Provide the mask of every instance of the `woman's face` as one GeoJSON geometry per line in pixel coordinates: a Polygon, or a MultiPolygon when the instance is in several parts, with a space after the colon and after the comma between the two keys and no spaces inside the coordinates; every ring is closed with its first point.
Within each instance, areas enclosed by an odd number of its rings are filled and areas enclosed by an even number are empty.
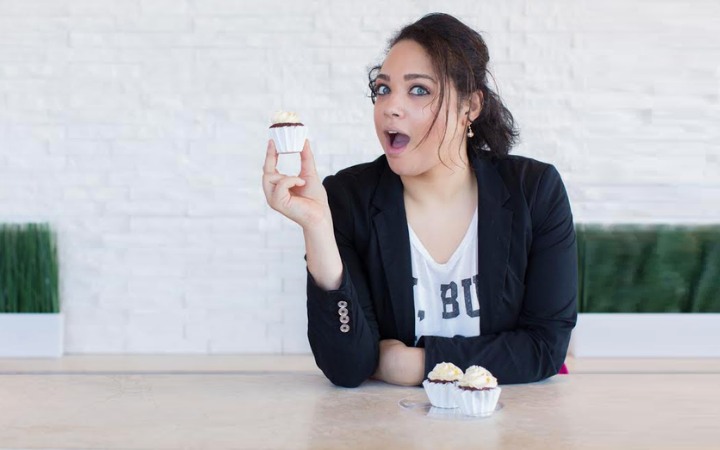
{"type": "Polygon", "coordinates": [[[390,167],[396,174],[412,176],[421,174],[442,163],[440,158],[451,167],[450,161],[461,166],[466,159],[465,144],[465,118],[460,119],[456,116],[457,94],[452,83],[446,85],[444,102],[449,108],[449,116],[446,124],[444,105],[428,137],[420,146],[416,147],[427,133],[435,115],[440,108],[438,104],[439,92],[438,78],[434,71],[429,57],[420,44],[410,40],[402,40],[392,47],[383,63],[376,80],[376,99],[374,107],[374,120],[377,135],[385,152],[390,167]],[[402,148],[394,149],[391,143],[390,129],[409,136],[409,142],[402,148]],[[462,154],[462,161],[458,160],[462,154]]]}

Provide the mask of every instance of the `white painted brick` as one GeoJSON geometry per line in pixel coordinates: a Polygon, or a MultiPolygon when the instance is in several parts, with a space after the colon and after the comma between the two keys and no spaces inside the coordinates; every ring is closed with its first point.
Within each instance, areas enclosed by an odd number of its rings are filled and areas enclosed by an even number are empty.
{"type": "Polygon", "coordinates": [[[209,246],[213,248],[220,248],[229,247],[243,250],[251,254],[260,251],[265,250],[263,236],[258,234],[244,233],[240,234],[222,233],[212,232],[214,233],[189,233],[185,234],[184,243],[194,246],[209,246]]]}
{"type": "MultiPolygon", "coordinates": [[[[400,28],[430,11],[446,10],[478,31],[489,47],[492,89],[497,89],[520,125],[521,141],[513,152],[553,163],[564,177],[576,222],[718,223],[720,196],[720,103],[720,46],[710,30],[717,29],[718,2],[701,2],[689,8],[672,1],[630,4],[618,0],[590,3],[568,1],[399,2],[391,8],[377,2],[238,2],[234,0],[26,0],[0,1],[0,221],[50,220],[60,229],[64,303],[68,316],[66,351],[81,353],[198,353],[267,352],[308,353],[304,238],[300,226],[268,207],[261,185],[270,114],[277,109],[297,110],[309,129],[309,137],[321,179],[346,167],[374,160],[383,153],[376,138],[366,70],[381,62],[387,40],[400,28]]],[[[300,168],[298,155],[282,155],[277,164],[281,173],[296,174],[300,168]]]]}
{"type": "Polygon", "coordinates": [[[185,205],[177,203],[145,202],[115,201],[117,202],[107,202],[105,205],[105,214],[110,215],[124,216],[131,215],[166,216],[184,216],[187,209],[185,205]]]}
{"type": "Polygon", "coordinates": [[[290,272],[285,276],[283,278],[282,292],[288,294],[293,295],[306,292],[307,279],[305,267],[298,265],[294,273],[290,272]]]}
{"type": "Polygon", "coordinates": [[[0,3],[0,16],[40,16],[47,17],[64,16],[68,14],[68,7],[67,2],[63,1],[41,0],[30,1],[14,0],[6,0],[0,3]]]}
{"type": "Polygon", "coordinates": [[[106,174],[95,172],[80,171],[69,167],[60,172],[52,175],[47,181],[53,186],[65,187],[68,186],[79,186],[86,187],[103,186],[106,179],[107,179],[106,174]]]}
{"type": "Polygon", "coordinates": [[[212,199],[205,200],[201,202],[192,202],[188,204],[188,215],[192,217],[201,216],[201,217],[214,216],[226,217],[235,216],[243,216],[255,214],[261,214],[267,205],[259,201],[248,201],[248,196],[244,196],[238,195],[232,203],[223,202],[212,199]]]}
{"type": "Polygon", "coordinates": [[[291,256],[284,259],[282,263],[275,264],[271,267],[277,271],[288,275],[292,277],[292,282],[301,284],[304,288],[306,273],[306,263],[304,259],[305,251],[303,248],[302,250],[295,252],[291,256]],[[302,278],[302,280],[296,280],[296,278],[302,278]]]}
{"type": "Polygon", "coordinates": [[[31,159],[21,154],[8,154],[5,159],[5,168],[13,170],[26,170],[49,171],[59,171],[64,169],[69,163],[64,155],[56,155],[50,156],[46,154],[39,154],[35,159],[31,159]]]}
{"type": "Polygon", "coordinates": [[[227,261],[247,260],[248,258],[257,263],[267,263],[269,270],[270,271],[275,274],[280,273],[276,268],[276,264],[282,261],[282,252],[278,250],[262,249],[253,249],[249,250],[245,248],[218,248],[213,250],[213,260],[222,262],[227,261]]]}
{"type": "MultiPolygon", "coordinates": [[[[69,76],[82,79],[98,79],[107,82],[107,80],[121,80],[126,81],[139,79],[141,76],[141,65],[132,63],[114,64],[110,63],[84,62],[75,62],[69,66],[69,76]]],[[[118,56],[114,54],[110,57],[115,58],[118,56]]]]}
{"type": "Polygon", "coordinates": [[[71,303],[65,307],[65,334],[66,340],[65,353],[121,353],[126,351],[125,342],[127,334],[127,315],[116,311],[108,311],[101,308],[92,308],[84,307],[75,309],[71,303]]]}
{"type": "Polygon", "coordinates": [[[71,155],[75,154],[82,155],[91,155],[95,157],[107,157],[110,153],[110,149],[109,142],[105,141],[96,141],[92,140],[84,141],[77,140],[71,141],[63,140],[65,141],[52,141],[48,143],[48,151],[50,154],[65,155],[71,155]]]}
{"type": "Polygon", "coordinates": [[[89,189],[78,187],[66,187],[61,191],[62,197],[66,202],[83,201],[89,200],[104,201],[108,200],[121,201],[127,200],[128,193],[126,188],[99,188],[89,189]]]}
{"type": "Polygon", "coordinates": [[[169,121],[159,121],[160,123],[138,127],[137,137],[141,139],[179,139],[192,140],[204,138],[214,135],[213,124],[209,123],[190,123],[186,120],[180,120],[175,122],[169,121]]]}
{"type": "Polygon", "coordinates": [[[134,125],[120,124],[115,125],[103,124],[68,124],[67,136],[71,139],[78,139],[82,140],[91,139],[132,139],[139,137],[139,127],[134,125]]]}
{"type": "Polygon", "coordinates": [[[289,301],[284,304],[283,313],[283,324],[290,327],[299,327],[307,329],[307,324],[308,320],[307,315],[307,304],[305,291],[294,294],[285,294],[292,300],[297,300],[295,301],[289,301]]]}
{"type": "Polygon", "coordinates": [[[122,32],[191,32],[193,28],[193,24],[192,19],[184,17],[160,16],[151,16],[149,17],[128,17],[118,18],[116,28],[122,32]]]}
{"type": "MultiPolygon", "coordinates": [[[[42,49],[14,48],[14,47],[0,47],[0,61],[5,62],[40,62],[46,60],[45,51],[42,49]]],[[[13,23],[9,19],[8,22],[13,23]]]]}
{"type": "MultiPolygon", "coordinates": [[[[158,294],[154,294],[151,292],[143,292],[141,293],[132,292],[128,293],[120,293],[98,294],[98,306],[109,311],[115,311],[119,313],[123,311],[142,310],[150,309],[155,310],[164,310],[169,311],[182,308],[183,304],[183,294],[170,294],[166,293],[158,294]]],[[[165,283],[171,283],[168,281],[154,280],[152,284],[165,283]]]]}
{"type": "Polygon", "coordinates": [[[262,303],[265,295],[281,293],[282,283],[280,277],[251,278],[245,279],[235,277],[213,279],[209,277],[185,280],[186,288],[186,303],[191,306],[201,307],[203,305],[212,304],[224,306],[236,306],[240,304],[253,305],[258,302],[262,303]]]}
{"type": "MultiPolygon", "coordinates": [[[[164,233],[151,234],[145,233],[123,234],[107,233],[103,234],[102,241],[107,248],[126,248],[130,247],[155,248],[159,247],[170,248],[180,245],[183,241],[183,233],[174,233],[166,232],[164,233]]],[[[162,273],[181,274],[181,272],[169,267],[157,267],[158,272],[167,271],[162,273]]],[[[140,268],[138,271],[146,270],[146,268],[140,268]]]]}
{"type": "Polygon", "coordinates": [[[29,124],[31,125],[8,123],[4,128],[0,128],[0,138],[6,141],[9,139],[36,139],[61,140],[66,137],[67,131],[65,127],[61,125],[47,124],[29,124]]]}
{"type": "Polygon", "coordinates": [[[67,168],[83,170],[133,170],[137,168],[139,164],[137,158],[120,155],[110,155],[100,158],[96,158],[92,155],[82,154],[73,154],[62,157],[67,159],[67,168]]]}
{"type": "Polygon", "coordinates": [[[300,249],[304,248],[304,238],[301,227],[297,227],[297,228],[284,231],[284,232],[273,234],[267,237],[267,247],[273,249],[290,249],[288,248],[296,249],[300,249]]]}
{"type": "Polygon", "coordinates": [[[129,15],[136,16],[140,14],[140,5],[138,0],[126,0],[122,1],[112,0],[69,0],[69,7],[71,16],[102,16],[121,17],[129,15]]]}
{"type": "MultiPolygon", "coordinates": [[[[113,233],[128,232],[130,228],[129,219],[125,217],[121,218],[99,217],[88,217],[81,221],[68,221],[57,225],[64,233],[75,234],[95,234],[100,235],[107,232],[113,233]]],[[[108,249],[101,250],[89,248],[84,250],[91,254],[98,251],[102,256],[111,251],[108,249]]]]}
{"type": "Polygon", "coordinates": [[[203,341],[185,339],[184,335],[185,323],[187,319],[187,313],[170,310],[160,311],[139,311],[130,313],[128,319],[128,337],[126,343],[127,351],[133,353],[194,353],[203,351],[207,344],[203,341]]]}
{"type": "Polygon", "coordinates": [[[217,16],[222,17],[233,15],[261,16],[269,18],[276,16],[291,16],[305,14],[311,15],[316,13],[325,6],[324,5],[305,2],[286,2],[277,0],[266,2],[239,2],[232,0],[203,0],[194,4],[194,11],[197,16],[217,16]]]}
{"type": "MultiPolygon", "coordinates": [[[[116,55],[116,61],[120,63],[141,63],[146,64],[142,67],[147,67],[148,64],[152,65],[167,64],[192,64],[196,50],[192,48],[165,48],[161,49],[155,48],[133,48],[129,49],[115,49],[116,55]]],[[[149,90],[146,93],[150,95],[156,95],[156,91],[149,90]]]]}
{"type": "Polygon", "coordinates": [[[2,42],[4,46],[27,48],[31,50],[37,49],[52,50],[65,48],[68,41],[67,33],[63,32],[47,32],[45,33],[10,33],[2,35],[2,42]]]}
{"type": "Polygon", "coordinates": [[[296,354],[311,353],[311,350],[307,336],[307,321],[303,324],[270,324],[268,332],[271,336],[281,336],[282,340],[282,353],[287,354],[296,354]]]}
{"type": "MultiPolygon", "coordinates": [[[[75,48],[67,47],[46,53],[45,58],[52,61],[58,60],[73,63],[81,63],[85,62],[98,63],[102,63],[123,62],[117,60],[118,50],[111,48],[75,48]]],[[[72,71],[72,65],[69,70],[72,71]]]]}
{"type": "Polygon", "coordinates": [[[227,354],[246,353],[255,354],[276,353],[278,354],[282,352],[282,344],[280,336],[267,335],[262,339],[258,339],[254,328],[246,326],[237,326],[233,334],[223,338],[211,338],[208,345],[210,354],[227,354]]]}
{"type": "Polygon", "coordinates": [[[190,0],[140,0],[141,13],[144,15],[152,15],[150,16],[158,15],[162,16],[167,15],[185,15],[191,13],[192,9],[190,0]]]}
{"type": "Polygon", "coordinates": [[[265,308],[261,305],[239,305],[228,302],[224,305],[214,302],[210,299],[206,305],[196,307],[191,304],[190,309],[204,312],[188,321],[187,330],[187,337],[195,339],[203,338],[214,341],[218,344],[227,341],[228,351],[230,346],[245,346],[247,352],[253,353],[253,343],[259,344],[269,340],[275,345],[279,343],[279,336],[274,337],[267,334],[268,325],[281,323],[281,316],[279,310],[265,308]]]}
{"type": "Polygon", "coordinates": [[[267,265],[249,261],[241,263],[220,263],[214,262],[210,263],[194,262],[186,263],[184,269],[186,274],[196,277],[212,276],[223,277],[265,277],[270,276],[267,265]]]}
{"type": "Polygon", "coordinates": [[[62,16],[60,17],[48,17],[44,18],[28,17],[15,17],[11,18],[5,17],[0,18],[0,33],[13,32],[18,32],[35,33],[39,32],[48,33],[63,33],[70,30],[81,31],[115,31],[115,21],[111,18],[85,17],[72,17],[62,16]]]}

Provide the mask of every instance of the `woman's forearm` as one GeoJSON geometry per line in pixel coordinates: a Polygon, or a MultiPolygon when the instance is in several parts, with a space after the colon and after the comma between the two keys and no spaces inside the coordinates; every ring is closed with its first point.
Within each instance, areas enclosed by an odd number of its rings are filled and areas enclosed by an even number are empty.
{"type": "Polygon", "coordinates": [[[425,348],[408,347],[399,340],[391,339],[380,341],[380,355],[378,367],[372,378],[392,384],[406,386],[416,386],[421,384],[424,376],[425,354],[425,348]]]}
{"type": "Polygon", "coordinates": [[[308,270],[319,287],[327,291],[338,289],[342,281],[343,265],[337,244],[335,240],[332,221],[330,220],[304,230],[305,245],[308,270]]]}

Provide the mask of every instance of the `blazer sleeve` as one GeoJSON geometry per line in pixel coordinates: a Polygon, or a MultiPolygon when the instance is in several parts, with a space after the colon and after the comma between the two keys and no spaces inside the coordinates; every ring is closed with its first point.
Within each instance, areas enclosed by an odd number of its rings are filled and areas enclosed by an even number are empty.
{"type": "Polygon", "coordinates": [[[557,170],[553,165],[548,165],[539,179],[534,202],[530,205],[533,233],[525,277],[525,294],[516,329],[492,334],[469,337],[457,336],[451,337],[424,336],[424,343],[426,351],[425,379],[436,363],[445,361],[452,362],[464,369],[473,364],[487,368],[502,384],[524,383],[538,381],[557,374],[565,360],[571,333],[577,321],[577,279],[578,275],[576,241],[572,214],[565,187],[557,170]]]}
{"type": "Polygon", "coordinates": [[[345,189],[336,175],[330,175],[322,181],[327,193],[332,216],[335,238],[343,264],[342,281],[338,289],[327,291],[318,286],[306,266],[307,282],[308,339],[317,365],[329,380],[335,385],[345,387],[357,387],[366,379],[373,375],[377,368],[379,360],[379,330],[369,291],[367,278],[359,257],[354,247],[353,237],[354,229],[352,208],[345,189]],[[347,302],[349,332],[341,332],[340,312],[339,301],[347,302]]]}

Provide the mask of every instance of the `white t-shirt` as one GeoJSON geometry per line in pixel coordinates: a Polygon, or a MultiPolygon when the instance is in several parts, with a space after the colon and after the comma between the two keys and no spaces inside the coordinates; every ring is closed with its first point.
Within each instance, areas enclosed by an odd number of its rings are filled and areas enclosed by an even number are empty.
{"type": "Polygon", "coordinates": [[[436,263],[408,223],[410,240],[415,312],[415,344],[423,336],[433,336],[452,337],[458,335],[467,337],[480,335],[480,306],[477,292],[478,278],[478,249],[477,238],[478,214],[477,210],[463,240],[449,260],[444,264],[436,263]]]}

